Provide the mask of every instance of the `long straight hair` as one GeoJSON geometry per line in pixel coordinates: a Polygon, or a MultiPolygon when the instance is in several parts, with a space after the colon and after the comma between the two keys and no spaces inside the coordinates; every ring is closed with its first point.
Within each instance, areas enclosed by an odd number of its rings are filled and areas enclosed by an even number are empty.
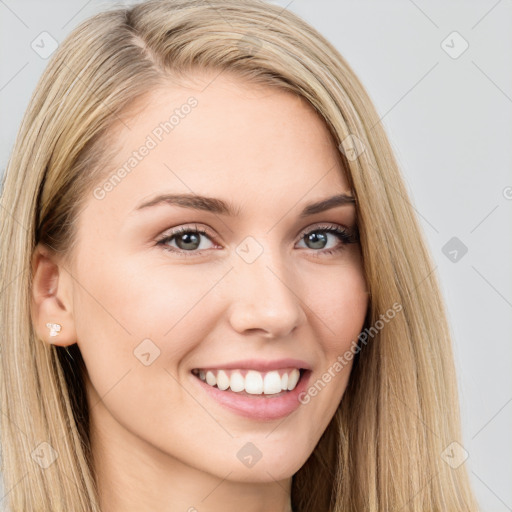
{"type": "Polygon", "coordinates": [[[278,88],[306,99],[323,119],[339,148],[348,181],[356,198],[357,216],[365,273],[371,296],[365,328],[375,326],[394,303],[401,306],[399,314],[359,346],[347,389],[334,416],[308,460],[292,479],[292,504],[295,512],[426,511],[477,511],[464,464],[453,469],[441,455],[450,443],[461,440],[459,409],[449,327],[434,268],[395,159],[379,117],[360,80],[337,50],[311,26],[289,11],[258,0],[152,0],[138,5],[101,12],[80,24],[59,46],[39,81],[23,119],[3,181],[0,255],[2,291],[0,315],[1,426],[2,466],[6,496],[11,511],[47,511],[100,512],[90,450],[87,405],[84,393],[84,364],[76,344],[67,350],[42,342],[35,333],[31,319],[31,255],[38,241],[66,254],[73,248],[78,213],[108,165],[113,152],[108,142],[115,124],[149,91],[199,70],[230,73],[257,84],[278,88]],[[49,460],[46,464],[37,463],[41,453],[49,460]]]}

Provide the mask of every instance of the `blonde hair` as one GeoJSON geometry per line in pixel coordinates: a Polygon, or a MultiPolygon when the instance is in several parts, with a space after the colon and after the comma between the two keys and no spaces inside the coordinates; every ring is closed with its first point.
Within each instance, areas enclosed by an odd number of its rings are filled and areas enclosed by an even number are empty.
{"type": "Polygon", "coordinates": [[[477,510],[464,464],[453,470],[440,455],[451,442],[461,440],[456,380],[453,366],[450,334],[435,272],[392,151],[378,116],[361,82],[338,51],[309,25],[289,11],[258,0],[154,0],[130,7],[103,12],[81,23],[58,48],[38,84],[22,122],[4,178],[1,205],[1,361],[1,434],[3,474],[8,503],[13,511],[56,510],[79,512],[100,511],[92,466],[88,432],[88,413],[83,386],[84,365],[76,344],[67,351],[37,339],[31,320],[32,251],[39,241],[67,255],[73,246],[77,215],[116,150],[110,145],[113,127],[150,89],[168,84],[176,77],[192,76],[195,68],[234,73],[239,77],[305,97],[324,120],[337,144],[346,150],[347,141],[360,141],[363,151],[356,159],[340,152],[355,197],[365,275],[372,296],[365,325],[372,327],[395,302],[401,305],[401,312],[366,343],[355,357],[349,384],[336,413],[307,462],[292,478],[292,504],[295,512],[403,511],[477,510]],[[47,469],[35,463],[32,452],[48,442],[58,457],[47,469]]]}

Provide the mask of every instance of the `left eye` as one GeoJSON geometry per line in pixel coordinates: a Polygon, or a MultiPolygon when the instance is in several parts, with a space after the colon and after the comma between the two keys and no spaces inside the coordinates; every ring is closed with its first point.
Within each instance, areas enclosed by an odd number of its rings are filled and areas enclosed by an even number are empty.
{"type": "MultiPolygon", "coordinates": [[[[354,237],[349,234],[347,230],[336,226],[329,226],[320,228],[318,227],[303,233],[300,238],[300,242],[304,241],[313,245],[313,247],[309,246],[309,248],[316,249],[320,249],[329,252],[337,249],[336,244],[330,247],[326,247],[329,236],[336,238],[338,242],[341,241],[341,246],[354,241],[354,237]]],[[[314,251],[318,253],[322,251],[314,251]]]]}

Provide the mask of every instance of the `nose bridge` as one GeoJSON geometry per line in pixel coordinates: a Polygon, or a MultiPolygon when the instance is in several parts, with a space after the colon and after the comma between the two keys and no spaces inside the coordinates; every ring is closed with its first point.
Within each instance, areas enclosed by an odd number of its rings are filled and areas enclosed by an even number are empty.
{"type": "Polygon", "coordinates": [[[234,270],[232,277],[235,281],[232,288],[234,291],[230,319],[233,328],[240,332],[248,330],[260,329],[266,332],[267,337],[285,336],[302,323],[305,317],[301,301],[293,287],[293,277],[279,248],[270,249],[270,240],[267,236],[265,241],[248,237],[237,248],[234,263],[234,270]]]}

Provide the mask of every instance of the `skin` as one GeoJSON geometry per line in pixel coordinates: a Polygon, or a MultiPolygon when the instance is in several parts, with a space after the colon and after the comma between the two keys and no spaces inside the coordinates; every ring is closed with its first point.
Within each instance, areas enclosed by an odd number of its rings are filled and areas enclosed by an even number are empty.
{"type": "MultiPolygon", "coordinates": [[[[324,246],[313,244],[300,234],[304,230],[325,233],[315,227],[320,223],[353,229],[357,219],[353,203],[302,218],[298,215],[307,204],[352,190],[343,174],[340,156],[322,120],[304,100],[283,91],[249,84],[225,73],[215,78],[198,74],[193,82],[150,92],[141,109],[116,134],[120,150],[112,169],[122,165],[160,122],[193,95],[199,104],[101,201],[91,194],[77,220],[78,242],[72,254],[58,255],[40,244],[33,253],[33,320],[42,341],[64,346],[78,343],[87,367],[86,389],[90,408],[92,446],[103,511],[289,511],[291,478],[307,460],[339,405],[350,375],[350,362],[313,398],[284,419],[267,421],[245,418],[223,407],[202,391],[190,370],[248,358],[271,360],[288,357],[306,360],[313,368],[310,383],[314,383],[348,349],[363,327],[368,301],[359,243],[347,244],[329,232],[324,246]],[[229,200],[240,211],[234,217],[165,204],[135,212],[137,206],[161,193],[192,193],[229,200]],[[155,241],[180,226],[195,227],[208,229],[193,257],[179,256],[155,241]],[[147,337],[161,350],[159,356],[147,367],[133,353],[147,337]],[[248,235],[259,243],[263,253],[250,264],[235,251],[248,235]],[[263,453],[261,459],[251,468],[242,464],[235,454],[249,441],[263,453]],[[46,323],[61,323],[60,335],[50,338],[46,323]],[[338,253],[321,254],[324,248],[343,247],[338,253]]],[[[177,236],[166,244],[179,251],[184,241],[177,236]]]]}

